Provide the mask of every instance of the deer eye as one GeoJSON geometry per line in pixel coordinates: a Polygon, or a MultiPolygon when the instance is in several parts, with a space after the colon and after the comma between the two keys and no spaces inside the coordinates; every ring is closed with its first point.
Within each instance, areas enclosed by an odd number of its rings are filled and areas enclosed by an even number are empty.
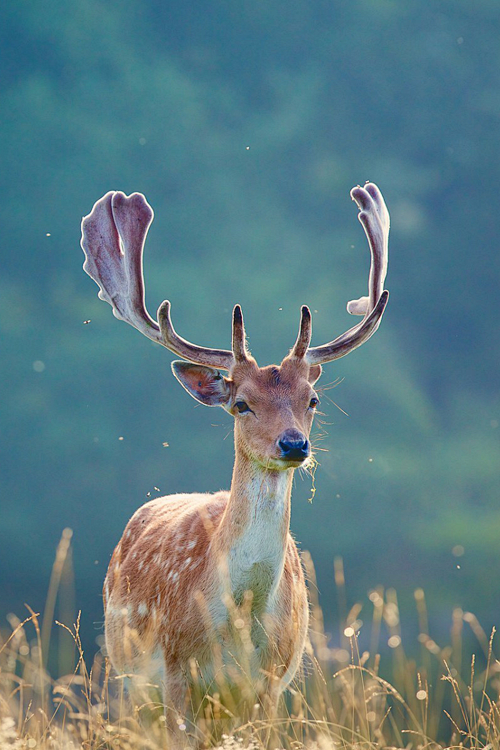
{"type": "Polygon", "coordinates": [[[314,396],[311,400],[310,399],[309,408],[314,409],[318,406],[319,402],[319,399],[315,397],[314,396]]]}
{"type": "Polygon", "coordinates": [[[235,403],[235,407],[241,415],[242,414],[248,412],[252,411],[251,410],[246,402],[242,400],[240,400],[235,403]]]}

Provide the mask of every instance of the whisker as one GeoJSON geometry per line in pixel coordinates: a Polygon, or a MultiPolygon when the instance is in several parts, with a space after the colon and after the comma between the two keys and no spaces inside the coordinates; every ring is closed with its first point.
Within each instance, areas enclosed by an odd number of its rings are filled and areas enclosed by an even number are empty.
{"type": "Polygon", "coordinates": [[[325,393],[325,398],[331,403],[335,406],[344,414],[349,417],[349,414],[332,399],[326,394],[325,393]]]}
{"type": "Polygon", "coordinates": [[[322,385],[317,388],[317,391],[321,393],[325,391],[330,390],[339,386],[345,379],[345,377],[340,377],[336,379],[336,380],[326,384],[322,385]]]}

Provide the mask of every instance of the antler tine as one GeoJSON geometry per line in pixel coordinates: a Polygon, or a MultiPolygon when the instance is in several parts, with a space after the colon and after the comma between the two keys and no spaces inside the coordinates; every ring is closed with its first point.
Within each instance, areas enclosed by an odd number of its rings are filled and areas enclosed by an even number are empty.
{"type": "Polygon", "coordinates": [[[298,336],[289,356],[301,359],[306,355],[310,343],[312,332],[312,322],[310,310],[305,304],[301,309],[301,317],[298,336]]]}
{"type": "Polygon", "coordinates": [[[358,216],[367,237],[371,253],[371,263],[367,296],[348,302],[347,309],[349,313],[364,316],[361,322],[329,343],[322,346],[309,349],[306,354],[307,361],[311,364],[322,364],[344,356],[370,338],[379,326],[389,295],[388,291],[382,291],[387,271],[388,255],[388,239],[390,224],[389,214],[380,190],[372,183],[368,183],[363,187],[357,186],[351,190],[351,196],[360,210],[358,216]]]}
{"type": "Polygon", "coordinates": [[[196,346],[177,335],[171,323],[169,311],[170,302],[164,302],[159,309],[159,324],[151,318],[145,306],[143,270],[143,253],[146,236],[154,214],[143,194],[135,193],[127,197],[124,193],[112,191],[95,203],[91,213],[82,220],[82,234],[81,245],[86,257],[83,269],[99,286],[99,298],[110,304],[116,317],[128,323],[152,340],[162,345],[183,358],[196,363],[229,370],[234,363],[233,352],[196,346]]]}
{"type": "Polygon", "coordinates": [[[232,347],[235,363],[240,363],[248,360],[248,352],[246,346],[246,337],[242,312],[241,306],[237,304],[233,310],[232,335],[232,347]]]}

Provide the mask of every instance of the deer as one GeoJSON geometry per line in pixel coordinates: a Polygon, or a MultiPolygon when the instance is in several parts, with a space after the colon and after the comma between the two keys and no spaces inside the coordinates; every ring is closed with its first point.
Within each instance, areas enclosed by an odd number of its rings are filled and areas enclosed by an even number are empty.
{"type": "Polygon", "coordinates": [[[301,664],[307,639],[309,611],[307,587],[300,554],[290,531],[291,497],[294,472],[312,461],[310,434],[319,399],[315,386],[325,364],[345,356],[368,340],[379,326],[390,294],[384,288],[388,256],[389,214],[379,188],[371,182],[350,190],[372,254],[367,295],[348,303],[347,311],[363,318],[349,330],[324,345],[311,346],[312,324],[310,308],[302,306],[297,340],[280,365],[259,366],[248,350],[241,306],[236,304],[232,316],[232,348],[227,350],[198,346],[181,337],[173,327],[168,299],[159,306],[156,322],[146,310],[142,252],[154,213],[143,194],[112,191],[105,194],[82,221],[82,247],[85,255],[84,270],[99,286],[98,297],[112,305],[113,314],[180,358],[171,363],[173,374],[189,395],[203,405],[222,408],[233,417],[235,458],[230,490],[211,493],[173,494],[148,501],[134,513],[112,555],[103,588],[106,651],[117,674],[156,676],[161,680],[166,725],[173,738],[179,734],[193,682],[193,664],[208,684],[220,685],[221,673],[232,675],[238,643],[247,623],[246,676],[254,692],[245,699],[275,712],[280,696],[293,680],[301,664]]]}

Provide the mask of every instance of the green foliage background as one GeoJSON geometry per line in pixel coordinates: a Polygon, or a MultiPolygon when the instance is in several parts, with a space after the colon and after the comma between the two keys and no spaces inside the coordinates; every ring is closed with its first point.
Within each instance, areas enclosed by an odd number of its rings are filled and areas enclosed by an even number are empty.
{"type": "Polygon", "coordinates": [[[426,589],[435,618],[446,626],[452,605],[474,610],[486,625],[496,619],[500,590],[499,422],[498,363],[499,212],[500,16],[497,2],[454,0],[213,0],[31,1],[4,5],[0,18],[2,109],[0,331],[2,356],[0,614],[43,606],[54,550],[64,526],[74,529],[77,599],[88,645],[94,643],[102,618],[100,588],[110,554],[130,514],[152,493],[216,489],[229,485],[232,459],[231,419],[221,411],[200,409],[175,383],[169,372],[170,355],[115,320],[80,267],[79,220],[108,189],[144,192],[157,213],[146,249],[145,268],[150,311],[169,297],[178,331],[201,344],[228,347],[232,304],[243,304],[252,349],[261,365],[282,359],[296,336],[300,303],[314,309],[314,344],[331,339],[354,323],[345,312],[346,301],[365,293],[369,256],[348,189],[370,178],[383,189],[392,217],[388,286],[392,296],[380,331],[364,348],[327,367],[322,382],[343,381],[322,397],[326,423],[313,504],[309,480],[297,480],[293,501],[293,532],[314,557],[328,623],[335,624],[333,556],[344,556],[350,602],[378,584],[394,586],[406,601],[417,586],[426,589]],[[459,560],[451,552],[457,544],[466,549],[459,560]]]}

